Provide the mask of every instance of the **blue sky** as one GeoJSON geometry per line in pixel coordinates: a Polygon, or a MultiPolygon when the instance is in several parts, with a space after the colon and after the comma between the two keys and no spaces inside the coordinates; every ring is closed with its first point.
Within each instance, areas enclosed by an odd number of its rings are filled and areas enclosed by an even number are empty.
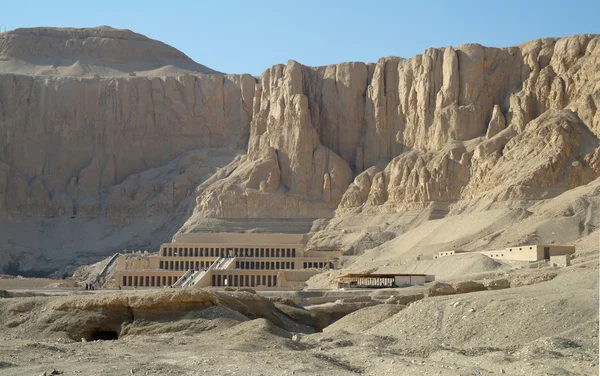
{"type": "Polygon", "coordinates": [[[383,56],[411,57],[427,48],[472,43],[502,47],[518,44],[531,39],[550,36],[558,37],[580,33],[600,33],[600,0],[562,1],[514,0],[494,1],[401,1],[307,0],[299,1],[289,0],[153,1],[119,0],[73,1],[21,1],[3,0],[0,9],[0,26],[12,29],[20,27],[48,26],[90,27],[102,25],[130,29],[178,48],[197,62],[223,72],[260,74],[270,66],[292,59],[308,65],[324,65],[347,61],[372,62],[383,56]]]}

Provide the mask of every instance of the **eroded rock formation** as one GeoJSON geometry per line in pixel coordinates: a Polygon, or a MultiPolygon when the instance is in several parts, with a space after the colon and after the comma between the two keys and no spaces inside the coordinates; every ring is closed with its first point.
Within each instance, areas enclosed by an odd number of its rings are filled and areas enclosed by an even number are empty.
{"type": "Polygon", "coordinates": [[[440,203],[447,205],[474,200],[512,200],[549,198],[600,177],[600,116],[596,110],[600,104],[600,36],[580,35],[559,39],[542,39],[507,48],[491,48],[473,44],[429,50],[410,59],[384,58],[373,64],[345,63],[322,67],[307,67],[293,61],[267,69],[258,80],[248,75],[222,75],[196,64],[179,51],[129,31],[106,28],[86,29],[22,29],[0,35],[0,218],[9,220],[72,217],[95,219],[149,217],[182,212],[181,218],[188,218],[195,200],[194,214],[181,231],[193,231],[202,218],[316,218],[360,212],[393,212],[440,203]]]}
{"type": "MultiPolygon", "coordinates": [[[[359,175],[347,191],[338,209],[340,216],[357,208],[379,211],[399,210],[415,204],[425,205],[431,202],[466,200],[481,197],[496,200],[538,199],[552,197],[566,190],[589,182],[598,177],[598,118],[595,109],[600,99],[600,87],[596,71],[600,65],[600,51],[597,36],[579,35],[558,40],[545,39],[529,42],[520,46],[501,50],[469,45],[445,50],[443,55],[426,52],[421,59],[437,57],[441,60],[440,79],[433,75],[427,88],[433,88],[436,100],[430,95],[429,105],[421,108],[417,99],[412,114],[422,114],[410,122],[420,122],[418,138],[407,128],[395,137],[406,150],[394,158],[373,180],[369,194],[365,194],[365,176],[359,175]],[[356,193],[357,186],[363,187],[360,201],[356,193]]],[[[393,120],[402,119],[402,112],[397,110],[393,120]]],[[[375,160],[366,157],[365,168],[375,160]]],[[[436,72],[437,63],[428,72],[436,72]]],[[[399,89],[405,87],[400,79],[399,89]]]]}
{"type": "MultiPolygon", "coordinates": [[[[0,210],[5,216],[14,217],[42,218],[75,214],[95,216],[105,214],[99,209],[88,209],[89,206],[116,205],[110,190],[133,175],[165,165],[183,154],[197,149],[220,148],[245,148],[252,111],[252,93],[244,90],[247,86],[254,87],[254,80],[251,76],[193,75],[157,78],[133,77],[101,80],[93,79],[28,77],[15,75],[0,75],[0,138],[3,144],[0,154],[0,201],[0,210]],[[98,197],[106,193],[110,196],[105,198],[98,197]]],[[[192,179],[185,195],[191,194],[198,183],[192,179]]],[[[164,180],[152,189],[162,191],[169,186],[164,180]]],[[[151,189],[142,184],[138,188],[144,190],[151,189]]],[[[192,165],[189,156],[184,164],[192,165]]]]}

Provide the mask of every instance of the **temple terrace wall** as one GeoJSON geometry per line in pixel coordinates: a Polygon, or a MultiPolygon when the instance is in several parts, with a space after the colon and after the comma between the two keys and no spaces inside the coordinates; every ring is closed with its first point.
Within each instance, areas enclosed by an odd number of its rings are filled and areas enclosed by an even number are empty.
{"type": "Polygon", "coordinates": [[[308,237],[304,235],[291,234],[181,234],[175,236],[172,243],[162,244],[158,253],[133,257],[122,256],[117,260],[115,276],[115,281],[124,287],[138,287],[193,286],[197,288],[214,286],[219,287],[225,286],[263,288],[302,288],[311,276],[331,268],[333,260],[341,255],[341,251],[327,250],[306,251],[305,247],[308,237]],[[184,283],[186,279],[190,279],[191,283],[184,283]]]}

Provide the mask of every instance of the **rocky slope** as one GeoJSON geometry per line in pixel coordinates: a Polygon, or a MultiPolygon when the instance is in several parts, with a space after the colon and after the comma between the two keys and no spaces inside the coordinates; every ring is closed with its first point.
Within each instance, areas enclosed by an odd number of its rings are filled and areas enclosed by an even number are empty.
{"type": "Polygon", "coordinates": [[[293,61],[267,69],[258,80],[248,75],[221,75],[197,65],[179,51],[124,29],[19,29],[0,35],[0,198],[0,219],[3,223],[0,264],[16,270],[32,269],[44,259],[46,271],[57,269],[75,255],[87,254],[88,260],[128,247],[154,247],[177,232],[204,231],[208,219],[287,218],[348,218],[359,213],[390,216],[411,209],[461,212],[483,208],[490,203],[548,199],[600,177],[600,118],[596,110],[600,102],[600,36],[580,35],[559,39],[540,39],[502,50],[473,44],[429,50],[410,59],[384,58],[374,64],[346,63],[323,67],[307,67],[293,61]],[[65,230],[74,218],[86,231],[78,236],[65,230]],[[52,70],[44,68],[54,59],[52,70]]]}

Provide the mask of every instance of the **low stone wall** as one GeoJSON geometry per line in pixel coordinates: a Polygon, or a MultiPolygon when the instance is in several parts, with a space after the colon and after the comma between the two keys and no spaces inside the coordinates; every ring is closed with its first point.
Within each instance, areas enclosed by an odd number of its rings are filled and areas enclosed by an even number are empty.
{"type": "Polygon", "coordinates": [[[570,266],[570,255],[566,254],[566,255],[551,256],[550,258],[550,262],[552,266],[559,267],[565,267],[570,266]]]}

